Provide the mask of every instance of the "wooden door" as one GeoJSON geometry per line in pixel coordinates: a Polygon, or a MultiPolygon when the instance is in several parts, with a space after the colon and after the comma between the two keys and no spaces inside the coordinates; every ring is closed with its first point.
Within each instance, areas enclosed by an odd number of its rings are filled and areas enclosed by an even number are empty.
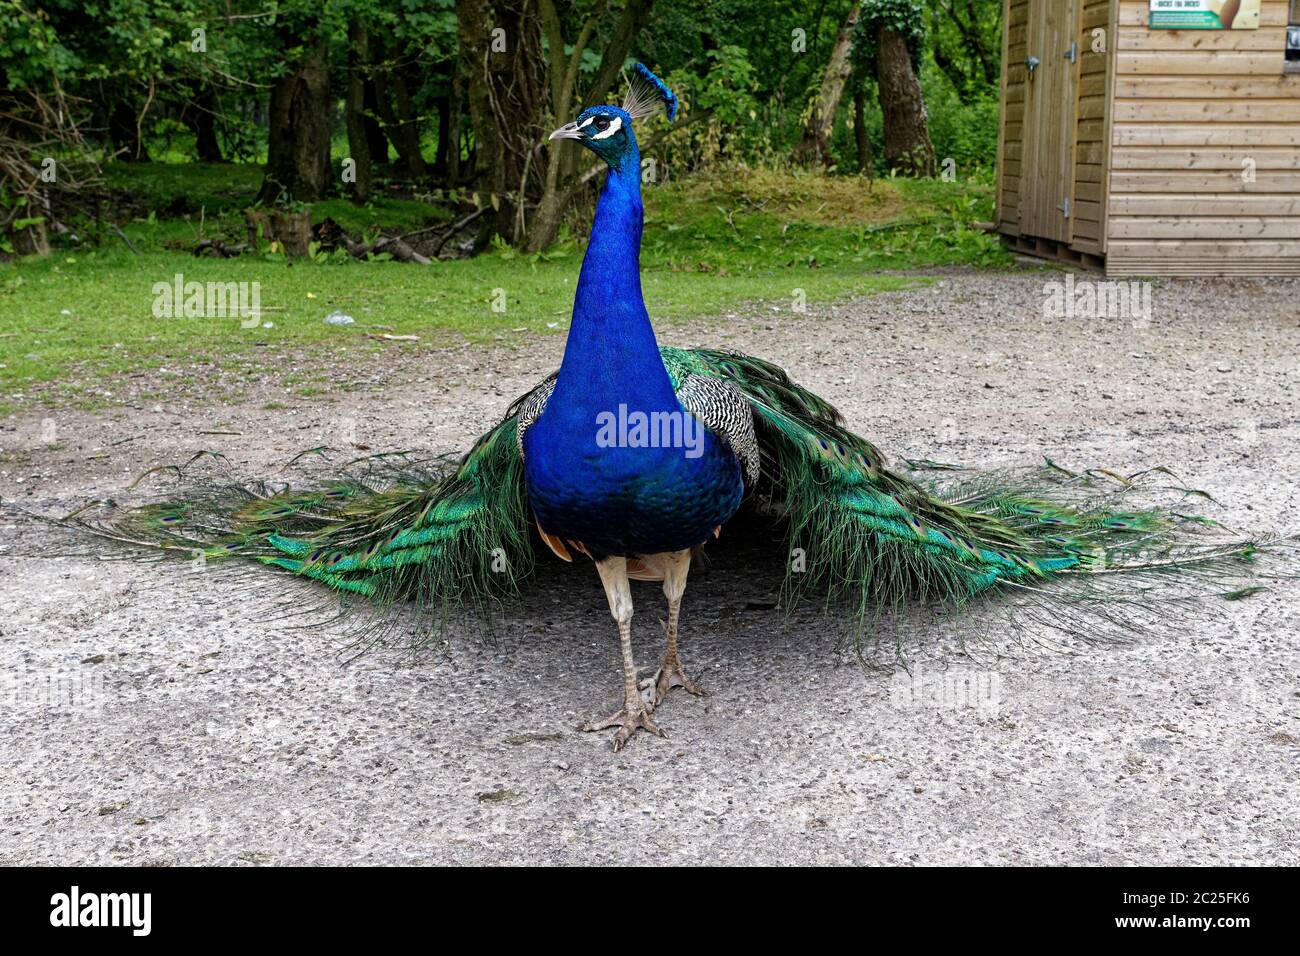
{"type": "Polygon", "coordinates": [[[1071,241],[1074,137],[1076,121],[1079,50],[1078,9],[1080,0],[1036,0],[1031,4],[1028,28],[1028,55],[1039,61],[1029,72],[1026,89],[1024,160],[1022,164],[1022,202],[1021,233],[1066,242],[1071,241]]]}

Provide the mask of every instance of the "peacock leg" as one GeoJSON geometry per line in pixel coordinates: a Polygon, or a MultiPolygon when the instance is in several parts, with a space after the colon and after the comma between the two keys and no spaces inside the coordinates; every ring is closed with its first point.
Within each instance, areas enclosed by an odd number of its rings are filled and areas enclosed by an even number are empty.
{"type": "Polygon", "coordinates": [[[631,623],[633,607],[625,557],[608,557],[596,563],[609,603],[610,609],[618,627],[623,664],[625,703],[619,711],[607,719],[590,721],[582,729],[586,731],[598,731],[617,726],[618,730],[613,740],[613,751],[619,752],[637,729],[642,729],[661,737],[667,736],[650,720],[650,710],[643,701],[637,689],[637,671],[634,660],[631,638],[631,623]]]}
{"type": "Polygon", "coordinates": [[[668,601],[668,620],[664,624],[667,641],[666,653],[659,669],[653,677],[642,683],[648,694],[650,687],[654,688],[654,706],[658,707],[672,687],[681,687],[693,695],[703,695],[702,689],[686,676],[679,659],[677,645],[680,608],[685,589],[691,561],[691,551],[685,550],[659,556],[664,572],[664,593],[668,601]]]}

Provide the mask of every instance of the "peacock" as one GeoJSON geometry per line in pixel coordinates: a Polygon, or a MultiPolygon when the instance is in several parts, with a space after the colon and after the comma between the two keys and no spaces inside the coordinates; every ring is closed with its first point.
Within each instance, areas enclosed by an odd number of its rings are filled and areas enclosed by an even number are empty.
{"type": "Polygon", "coordinates": [[[642,295],[639,259],[643,225],[641,160],[633,123],[661,111],[675,120],[678,98],[646,66],[636,64],[624,104],[589,107],[548,138],[579,143],[607,166],[577,286],[561,367],[514,403],[464,456],[444,467],[394,467],[382,475],[340,475],[306,486],[231,483],[196,486],[169,500],[92,517],[87,509],[60,520],[59,526],[122,546],[222,563],[266,565],[331,593],[346,607],[413,608],[432,620],[510,600],[539,559],[594,564],[617,631],[622,667],[621,704],[613,714],[581,725],[587,731],[613,730],[613,750],[619,751],[639,729],[663,738],[656,716],[672,690],[702,694],[681,660],[680,617],[691,564],[741,511],[769,524],[806,563],[786,574],[788,599],[815,588],[837,607],[868,624],[886,610],[920,602],[945,602],[960,609],[979,595],[1001,595],[1022,606],[1046,609],[1049,623],[1087,633],[1089,620],[1122,623],[1124,612],[1217,594],[1239,598],[1257,587],[1229,589],[1229,582],[1250,576],[1261,551],[1289,548],[1294,538],[1228,535],[1211,520],[1168,509],[1129,506],[1136,478],[1120,476],[1110,492],[1096,478],[1051,465],[1036,474],[979,474],[943,483],[916,476],[929,462],[894,468],[871,443],[847,429],[835,409],[772,362],[730,351],[660,347],[642,295]],[[667,604],[664,653],[657,669],[642,681],[634,653],[632,581],[660,581],[667,604]]]}

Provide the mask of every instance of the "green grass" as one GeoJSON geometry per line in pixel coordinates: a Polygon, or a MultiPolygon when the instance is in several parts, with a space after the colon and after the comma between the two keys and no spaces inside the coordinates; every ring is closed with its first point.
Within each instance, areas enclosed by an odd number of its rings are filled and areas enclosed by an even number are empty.
{"type": "MultiPolygon", "coordinates": [[[[227,164],[113,163],[106,168],[105,185],[119,201],[119,210],[131,214],[126,222],[116,222],[138,250],[190,251],[203,237],[239,242],[246,237],[243,210],[254,204],[263,175],[259,166],[227,164]]],[[[378,231],[381,227],[407,232],[449,219],[446,208],[419,201],[378,196],[363,207],[338,197],[313,204],[312,222],[317,223],[331,217],[345,230],[352,234],[378,231]]],[[[105,244],[122,242],[113,234],[103,236],[105,244]]]]}
{"type": "MultiPolygon", "coordinates": [[[[120,376],[167,366],[169,387],[201,387],[212,370],[189,367],[217,362],[226,373],[275,368],[305,351],[320,363],[321,375],[277,374],[302,397],[329,389],[329,367],[357,354],[395,348],[422,349],[455,342],[490,343],[566,330],[582,249],[576,241],[563,242],[543,256],[528,257],[505,250],[424,267],[387,261],[289,261],[277,256],[248,255],[230,260],[197,259],[187,253],[197,239],[198,218],[164,218],[153,211],[204,208],[204,235],[240,228],[241,211],[257,188],[258,171],[236,166],[150,166],[114,173],[134,180],[140,215],[123,227],[142,254],[134,256],[117,237],[86,251],[57,250],[47,261],[29,260],[0,268],[0,410],[36,403],[87,406],[113,403],[120,376]],[[189,282],[258,282],[266,327],[242,328],[238,318],[155,318],[153,284],[171,283],[178,272],[189,282]],[[355,326],[327,327],[321,319],[335,309],[354,315],[355,326]],[[419,336],[419,342],[379,340],[381,334],[419,336]]],[[[919,281],[909,271],[950,264],[1000,265],[1006,259],[995,241],[966,224],[990,216],[988,188],[958,184],[878,182],[870,191],[862,180],[752,172],[649,189],[643,259],[645,296],[656,322],[683,321],[769,303],[788,316],[799,289],[810,304],[906,287],[919,281]]],[[[348,229],[417,227],[439,214],[435,207],[414,201],[386,200],[363,210],[339,199],[316,205],[313,221],[329,214],[348,229]]]]}
{"type": "Polygon", "coordinates": [[[105,187],[126,193],[161,216],[167,213],[195,212],[206,207],[208,214],[214,216],[226,211],[235,211],[253,202],[262,181],[262,168],[252,165],[193,163],[187,164],[115,162],[105,166],[105,187]]]}

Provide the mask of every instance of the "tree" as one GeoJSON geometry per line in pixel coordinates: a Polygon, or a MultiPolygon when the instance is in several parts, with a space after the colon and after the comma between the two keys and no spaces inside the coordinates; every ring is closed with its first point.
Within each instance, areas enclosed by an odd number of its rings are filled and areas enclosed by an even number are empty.
{"type": "Polygon", "coordinates": [[[118,84],[110,84],[104,98],[110,105],[108,109],[108,129],[116,160],[127,162],[149,162],[151,158],[142,138],[142,127],[145,111],[137,107],[131,100],[129,88],[118,84]]]}
{"type": "Polygon", "coordinates": [[[85,103],[74,99],[65,92],[65,78],[77,61],[46,18],[26,8],[17,0],[1,0],[0,5],[0,32],[6,39],[0,46],[0,241],[13,255],[49,255],[48,231],[52,223],[52,198],[73,199],[80,190],[99,184],[99,170],[89,154],[79,123],[84,119],[85,103]]]}
{"type": "MultiPolygon", "coordinates": [[[[601,55],[600,64],[580,103],[574,108],[580,66],[601,21],[599,12],[586,18],[568,56],[558,13],[552,0],[539,0],[549,50],[550,102],[546,125],[554,128],[568,121],[573,114],[607,100],[633,45],[649,18],[655,0],[629,0],[622,9],[601,55]]],[[[548,144],[543,190],[525,238],[528,251],[537,251],[549,245],[556,237],[564,210],[569,206],[575,192],[587,182],[579,173],[580,151],[573,149],[555,149],[563,143],[548,144]]]]}
{"type": "Polygon", "coordinates": [[[866,95],[865,82],[854,76],[853,87],[853,114],[857,169],[860,174],[871,175],[873,163],[873,151],[866,123],[865,111],[866,95]]]}
{"type": "Polygon", "coordinates": [[[1000,78],[1000,60],[1001,12],[1000,5],[974,0],[928,0],[930,8],[929,32],[934,61],[959,93],[965,94],[995,87],[1000,78]]]}
{"type": "Polygon", "coordinates": [[[425,178],[430,172],[421,152],[419,121],[412,91],[414,79],[411,60],[402,49],[395,45],[383,61],[373,65],[371,73],[376,93],[376,104],[382,120],[382,127],[411,176],[418,178],[425,178]]]}
{"type": "Polygon", "coordinates": [[[358,19],[353,19],[348,26],[349,53],[347,90],[344,113],[349,145],[350,158],[354,165],[353,200],[361,205],[370,199],[372,172],[371,142],[365,122],[365,96],[367,79],[366,74],[369,62],[369,34],[367,26],[358,19]]]}
{"type": "MultiPolygon", "coordinates": [[[[597,15],[589,16],[584,23],[569,56],[565,56],[565,44],[560,19],[553,0],[539,0],[539,8],[549,50],[550,108],[547,114],[554,128],[564,123],[563,115],[574,100],[580,62],[599,20],[597,15]]],[[[561,216],[568,202],[572,189],[569,183],[560,181],[562,168],[573,164],[552,147],[548,147],[548,155],[543,189],[528,241],[530,252],[549,246],[558,231],[561,216]]]]}
{"type": "Polygon", "coordinates": [[[272,87],[268,121],[268,156],[263,183],[257,197],[260,202],[273,203],[284,198],[309,202],[324,198],[330,178],[330,86],[320,14],[307,6],[301,11],[283,11],[277,20],[276,32],[287,61],[272,87]]]}
{"type": "Polygon", "coordinates": [[[930,139],[924,95],[918,78],[925,38],[923,12],[917,0],[865,0],[855,32],[853,54],[856,66],[866,75],[875,77],[884,120],[884,156],[889,167],[915,176],[933,176],[936,168],[935,152],[930,139]]]}
{"type": "MultiPolygon", "coordinates": [[[[494,18],[491,0],[456,0],[460,62],[459,68],[464,78],[466,95],[474,141],[472,178],[478,190],[480,203],[491,203],[497,211],[496,222],[485,222],[479,239],[484,240],[493,233],[500,233],[509,229],[508,213],[504,220],[505,230],[501,229],[502,223],[500,189],[505,177],[502,172],[504,148],[499,135],[492,105],[491,34],[494,18]]],[[[509,42],[508,36],[503,33],[505,43],[509,42]]]]}
{"type": "Polygon", "coordinates": [[[225,160],[217,134],[216,123],[219,108],[214,90],[208,83],[201,83],[181,109],[182,119],[195,135],[195,151],[199,161],[219,163],[225,160]]]}
{"type": "Polygon", "coordinates": [[[838,33],[816,97],[810,107],[802,139],[796,150],[796,159],[805,164],[818,163],[825,166],[831,165],[829,144],[841,98],[851,71],[850,55],[853,33],[862,8],[856,5],[850,9],[838,33]]]}
{"type": "Polygon", "coordinates": [[[346,83],[341,86],[345,102],[344,118],[349,134],[349,151],[357,166],[359,187],[362,166],[387,163],[390,143],[410,179],[424,181],[431,178],[455,186],[460,158],[459,102],[451,102],[457,74],[457,19],[453,0],[422,0],[418,3],[396,3],[391,0],[337,0],[329,5],[331,50],[337,60],[346,60],[346,83]],[[439,112],[437,158],[432,169],[423,154],[423,141],[432,107],[439,112]]]}
{"type": "Polygon", "coordinates": [[[606,101],[653,7],[654,0],[629,0],[619,10],[613,2],[599,3],[584,16],[578,3],[561,5],[554,0],[457,0],[462,72],[474,136],[474,179],[482,202],[490,202],[495,209],[479,239],[493,233],[535,252],[552,242],[574,194],[591,179],[579,169],[580,151],[559,149],[545,135],[585,107],[606,101]],[[604,23],[609,30],[595,74],[579,99],[580,69],[604,23]],[[578,26],[571,44],[564,39],[566,20],[578,26]]]}

